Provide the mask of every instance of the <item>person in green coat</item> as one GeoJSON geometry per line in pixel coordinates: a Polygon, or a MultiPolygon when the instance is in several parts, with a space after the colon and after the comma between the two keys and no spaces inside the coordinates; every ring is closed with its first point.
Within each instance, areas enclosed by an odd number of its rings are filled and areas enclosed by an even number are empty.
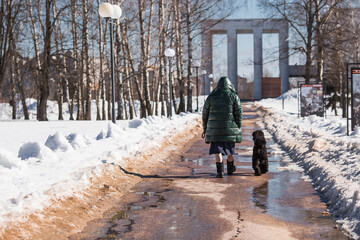
{"type": "Polygon", "coordinates": [[[241,123],[242,121],[242,108],[240,100],[230,80],[226,77],[221,77],[215,89],[209,95],[205,102],[202,114],[203,126],[205,141],[206,143],[210,143],[210,147],[209,154],[215,154],[216,160],[217,178],[222,178],[224,174],[224,164],[222,160],[222,155],[227,155],[227,171],[228,175],[232,175],[236,168],[234,164],[235,143],[241,143],[242,139],[241,123]]]}

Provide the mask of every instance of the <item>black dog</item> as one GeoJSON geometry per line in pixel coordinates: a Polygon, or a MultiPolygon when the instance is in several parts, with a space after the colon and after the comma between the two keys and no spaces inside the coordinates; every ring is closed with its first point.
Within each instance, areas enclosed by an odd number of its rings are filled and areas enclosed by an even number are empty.
{"type": "Polygon", "coordinates": [[[252,133],[254,143],[252,161],[252,166],[255,172],[255,175],[258,176],[267,172],[268,170],[268,158],[267,153],[266,142],[263,131],[259,130],[257,130],[252,133]]]}

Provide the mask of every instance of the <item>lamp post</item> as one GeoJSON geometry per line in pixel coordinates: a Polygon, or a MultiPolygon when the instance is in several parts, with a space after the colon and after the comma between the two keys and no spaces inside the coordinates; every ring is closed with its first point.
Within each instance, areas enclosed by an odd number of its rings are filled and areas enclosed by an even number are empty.
{"type": "Polygon", "coordinates": [[[115,109],[115,93],[114,72],[114,64],[113,43],[113,19],[119,19],[122,13],[121,9],[118,5],[114,5],[110,3],[103,3],[99,5],[99,12],[100,16],[105,18],[110,24],[110,45],[111,71],[111,77],[112,97],[112,122],[116,124],[115,109]]]}
{"type": "Polygon", "coordinates": [[[172,87],[171,64],[171,58],[175,56],[175,51],[173,49],[169,48],[167,48],[164,53],[167,58],[168,58],[169,72],[169,83],[170,99],[170,112],[169,116],[172,117],[172,87]]]}
{"type": "Polygon", "coordinates": [[[213,88],[212,90],[213,84],[213,74],[210,73],[208,76],[210,80],[210,92],[212,92],[213,88]]]}
{"type": "Polygon", "coordinates": [[[206,75],[207,71],[206,70],[202,70],[203,82],[203,89],[204,101],[205,103],[205,87],[206,75]]]}
{"type": "Polygon", "coordinates": [[[197,100],[197,107],[195,111],[197,112],[199,111],[198,102],[199,104],[198,98],[199,94],[198,83],[199,78],[198,80],[198,69],[199,69],[201,65],[200,62],[195,60],[193,63],[193,65],[196,69],[196,84],[197,100]]]}

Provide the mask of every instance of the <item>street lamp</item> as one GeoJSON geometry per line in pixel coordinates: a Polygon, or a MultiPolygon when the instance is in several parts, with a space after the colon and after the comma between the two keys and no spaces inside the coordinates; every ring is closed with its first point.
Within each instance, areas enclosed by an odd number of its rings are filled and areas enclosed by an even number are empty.
{"type": "Polygon", "coordinates": [[[210,80],[210,92],[212,92],[213,88],[212,90],[213,84],[213,76],[214,78],[213,74],[210,73],[208,76],[210,80]]]}
{"type": "Polygon", "coordinates": [[[206,75],[207,71],[206,70],[202,70],[203,81],[203,85],[204,87],[203,87],[204,101],[205,103],[205,88],[206,75]]]}
{"type": "Polygon", "coordinates": [[[175,56],[175,51],[173,49],[169,48],[167,48],[164,53],[167,58],[168,58],[169,72],[169,82],[170,98],[170,117],[172,117],[172,85],[171,62],[171,58],[175,56]]]}
{"type": "Polygon", "coordinates": [[[112,122],[116,124],[115,109],[115,94],[114,73],[114,64],[113,43],[113,19],[119,19],[122,13],[121,9],[118,5],[114,5],[110,3],[103,3],[99,5],[99,12],[100,16],[105,18],[106,20],[110,22],[110,40],[111,68],[111,76],[112,96],[112,122]]]}
{"type": "Polygon", "coordinates": [[[198,112],[199,109],[198,104],[199,89],[198,88],[198,69],[199,69],[201,65],[200,62],[195,60],[193,63],[193,65],[196,69],[196,84],[197,100],[197,107],[195,111],[198,112]]]}

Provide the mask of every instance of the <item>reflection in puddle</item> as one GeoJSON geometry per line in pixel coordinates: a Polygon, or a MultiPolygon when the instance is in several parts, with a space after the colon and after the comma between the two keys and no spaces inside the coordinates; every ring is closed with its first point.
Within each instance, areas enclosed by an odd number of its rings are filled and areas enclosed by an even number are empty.
{"type": "Polygon", "coordinates": [[[297,185],[299,181],[303,181],[300,178],[301,174],[292,172],[280,172],[273,178],[263,184],[252,189],[252,199],[256,207],[260,208],[263,213],[269,214],[285,221],[302,223],[313,224],[317,225],[326,230],[326,234],[322,234],[322,239],[348,239],[344,234],[337,229],[334,228],[335,224],[331,215],[320,211],[316,209],[314,210],[310,208],[296,207],[281,203],[281,200],[286,199],[289,189],[293,189],[297,185]]]}
{"type": "Polygon", "coordinates": [[[181,216],[185,216],[189,217],[192,216],[192,210],[190,209],[184,208],[181,206],[182,207],[177,207],[177,210],[180,215],[181,216]]]}
{"type": "MultiPolygon", "coordinates": [[[[320,210],[303,207],[296,207],[291,205],[290,199],[302,199],[304,192],[295,192],[292,190],[304,182],[302,178],[302,173],[291,171],[279,171],[279,169],[286,168],[293,163],[287,154],[283,151],[270,139],[268,148],[269,170],[271,172],[276,173],[273,178],[262,184],[252,189],[252,200],[255,206],[261,209],[263,213],[269,214],[285,221],[312,224],[317,225],[326,230],[326,234],[321,235],[322,239],[349,239],[341,232],[333,227],[335,226],[331,214],[324,214],[320,210]],[[289,199],[289,193],[291,196],[289,199]]],[[[310,192],[307,194],[316,194],[315,190],[314,193],[310,192]]],[[[244,162],[244,158],[240,161],[244,162]]]]}
{"type": "Polygon", "coordinates": [[[136,192],[136,194],[141,195],[149,196],[153,196],[157,193],[153,192],[136,192]]]}
{"type": "Polygon", "coordinates": [[[252,152],[253,146],[239,145],[235,145],[235,149],[240,150],[251,150],[252,152]]]}
{"type": "Polygon", "coordinates": [[[254,131],[259,128],[256,127],[254,126],[242,126],[242,129],[253,129],[254,131]]]}
{"type": "Polygon", "coordinates": [[[251,141],[249,142],[253,141],[253,140],[252,136],[242,136],[242,139],[244,140],[251,141]]]}
{"type": "Polygon", "coordinates": [[[181,162],[191,162],[196,163],[197,166],[203,166],[208,164],[205,162],[210,160],[204,160],[203,158],[191,159],[183,158],[182,157],[181,162]]]}
{"type": "Polygon", "coordinates": [[[133,205],[129,206],[127,210],[139,210],[146,209],[146,207],[142,206],[136,206],[133,205]]]}
{"type": "Polygon", "coordinates": [[[259,117],[256,115],[243,115],[242,118],[245,119],[255,119],[259,117]]]}
{"type": "Polygon", "coordinates": [[[253,189],[253,200],[255,204],[255,206],[260,208],[265,211],[261,212],[266,214],[268,206],[267,208],[267,206],[268,200],[267,202],[268,190],[268,182],[265,183],[253,189]]]}

